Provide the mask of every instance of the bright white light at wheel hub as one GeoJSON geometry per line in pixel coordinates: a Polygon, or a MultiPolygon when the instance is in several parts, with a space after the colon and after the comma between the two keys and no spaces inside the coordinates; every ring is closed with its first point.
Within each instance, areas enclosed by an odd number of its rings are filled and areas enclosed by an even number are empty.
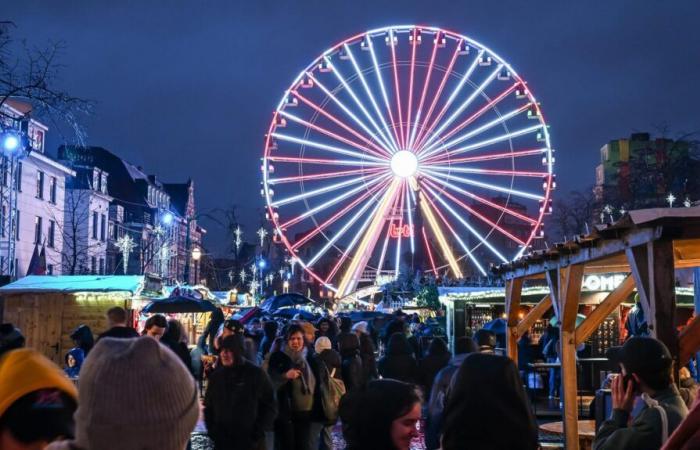
{"type": "Polygon", "coordinates": [[[396,176],[404,178],[414,175],[418,167],[418,161],[415,154],[406,150],[401,150],[394,154],[391,159],[391,169],[396,176]]]}

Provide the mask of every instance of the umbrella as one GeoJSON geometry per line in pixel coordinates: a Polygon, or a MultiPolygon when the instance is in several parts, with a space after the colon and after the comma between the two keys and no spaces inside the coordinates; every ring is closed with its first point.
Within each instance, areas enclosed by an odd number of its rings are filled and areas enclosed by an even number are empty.
{"type": "Polygon", "coordinates": [[[507,323],[505,319],[499,318],[491,321],[484,324],[482,328],[491,331],[495,334],[498,335],[502,334],[506,334],[507,323]]]}
{"type": "Polygon", "coordinates": [[[314,303],[312,300],[298,293],[287,293],[267,298],[260,306],[260,308],[266,311],[275,311],[284,307],[295,307],[299,305],[304,305],[314,303]]]}
{"type": "Polygon", "coordinates": [[[262,310],[257,307],[252,307],[248,308],[243,308],[237,312],[233,315],[233,319],[239,320],[241,323],[245,324],[249,321],[256,317],[260,317],[262,314],[262,310]]]}
{"type": "Polygon", "coordinates": [[[166,298],[153,300],[143,310],[144,313],[199,313],[216,311],[217,307],[209,301],[186,296],[174,296],[166,298]]]}
{"type": "Polygon", "coordinates": [[[312,320],[316,318],[316,315],[310,312],[296,308],[282,308],[278,309],[271,314],[274,316],[278,316],[286,318],[291,319],[298,313],[303,320],[312,320]]]}
{"type": "Polygon", "coordinates": [[[355,311],[350,313],[350,317],[353,322],[357,322],[361,321],[370,320],[379,317],[384,317],[389,315],[379,311],[355,311]]]}
{"type": "MultiPolygon", "coordinates": [[[[586,316],[582,314],[577,314],[575,324],[577,327],[586,317],[586,316]]],[[[556,316],[553,316],[550,320],[550,325],[555,327],[559,325],[559,322],[556,316]]]]}

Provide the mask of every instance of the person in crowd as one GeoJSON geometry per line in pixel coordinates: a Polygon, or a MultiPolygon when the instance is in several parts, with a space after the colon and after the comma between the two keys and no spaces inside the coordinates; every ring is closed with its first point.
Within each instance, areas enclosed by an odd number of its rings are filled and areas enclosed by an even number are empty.
{"type": "Polygon", "coordinates": [[[122,338],[130,338],[139,337],[138,333],[134,328],[127,326],[127,312],[124,308],[116,306],[109,309],[106,315],[108,323],[109,329],[98,336],[98,340],[105,337],[122,338]]]}
{"type": "Polygon", "coordinates": [[[423,356],[421,348],[421,344],[419,339],[421,326],[423,325],[419,322],[412,322],[409,324],[405,322],[404,331],[405,335],[406,333],[407,340],[413,351],[413,356],[417,362],[421,361],[423,356]]]}
{"type": "Polygon", "coordinates": [[[428,403],[426,419],[425,444],[428,450],[438,449],[440,446],[440,437],[443,424],[443,416],[446,400],[453,377],[467,356],[472,353],[478,353],[478,348],[472,339],[465,336],[456,339],[454,346],[455,355],[448,364],[448,365],[438,372],[433,382],[428,403]]]}
{"type": "Polygon", "coordinates": [[[97,343],[94,350],[86,360],[81,371],[78,408],[74,416],[76,423],[75,439],[52,444],[47,450],[119,450],[156,448],[164,450],[184,450],[199,416],[199,397],[195,381],[177,356],[171,351],[151,337],[144,337],[129,339],[104,338],[97,343]]]}
{"type": "Polygon", "coordinates": [[[261,342],[264,335],[260,318],[256,317],[250,320],[249,324],[246,330],[246,336],[250,337],[254,341],[256,349],[259,348],[261,342]]]}
{"type": "MultiPolygon", "coordinates": [[[[559,328],[549,325],[546,330],[542,340],[542,353],[547,363],[554,363],[558,362],[559,354],[559,328]]],[[[561,383],[561,372],[559,368],[554,367],[549,369],[548,385],[549,399],[559,398],[559,391],[561,383]]]]}
{"type": "Polygon", "coordinates": [[[336,338],[336,343],[338,351],[340,351],[339,344],[342,338],[347,335],[353,334],[352,329],[353,324],[351,318],[347,316],[341,316],[340,319],[339,332],[336,338]]]}
{"type": "Polygon", "coordinates": [[[452,356],[444,340],[440,338],[433,338],[428,348],[426,356],[419,363],[419,383],[427,397],[431,393],[433,381],[438,372],[448,365],[452,356]]]}
{"type": "Polygon", "coordinates": [[[697,382],[693,378],[688,368],[686,367],[682,367],[679,372],[679,392],[686,406],[690,409],[694,403],[697,397],[699,387],[697,382]]]}
{"type": "Polygon", "coordinates": [[[143,335],[148,336],[158,341],[160,341],[168,327],[167,318],[159,313],[148,318],[145,323],[144,328],[143,335]]]}
{"type": "Polygon", "coordinates": [[[304,341],[305,345],[312,353],[315,352],[314,347],[316,336],[317,331],[313,324],[309,322],[305,321],[299,321],[299,324],[303,331],[304,335],[304,341]]]}
{"type": "Polygon", "coordinates": [[[259,346],[259,358],[261,361],[264,360],[270,351],[270,347],[277,336],[278,327],[278,323],[274,320],[268,320],[263,323],[263,336],[261,342],[259,346]]]}
{"type": "Polygon", "coordinates": [[[481,328],[474,334],[473,338],[478,348],[480,353],[493,354],[495,353],[495,349],[497,342],[496,336],[494,332],[481,328]]]}
{"type": "Polygon", "coordinates": [[[71,438],[74,434],[74,424],[73,415],[77,406],[78,394],[75,386],[55,364],[35,350],[22,348],[15,348],[4,353],[0,358],[0,450],[28,450],[43,449],[54,440],[71,438]]]}
{"type": "Polygon", "coordinates": [[[261,448],[265,440],[265,433],[272,430],[277,408],[272,385],[268,376],[263,370],[243,358],[243,335],[235,334],[222,339],[219,367],[210,374],[204,401],[204,416],[207,429],[216,450],[252,450],[261,448]]]}
{"type": "Polygon", "coordinates": [[[71,333],[70,337],[73,341],[75,347],[78,347],[82,349],[86,357],[88,355],[94,344],[94,338],[93,334],[91,330],[88,325],[81,324],[71,333]]]}
{"type": "Polygon", "coordinates": [[[400,315],[396,315],[396,317],[388,322],[384,327],[382,331],[382,336],[383,343],[386,347],[390,339],[395,333],[399,333],[406,334],[406,324],[400,315]]]}
{"type": "Polygon", "coordinates": [[[466,448],[472,450],[534,450],[538,448],[538,431],[518,371],[513,361],[506,357],[485,353],[474,353],[467,356],[454,376],[445,407],[442,446],[443,450],[460,450],[466,448]]]}
{"type": "Polygon", "coordinates": [[[419,436],[416,426],[421,417],[421,409],[422,399],[419,389],[414,385],[391,379],[370,381],[365,390],[347,394],[341,401],[340,410],[343,435],[347,445],[346,450],[408,450],[412,440],[419,436]]]}
{"type": "Polygon", "coordinates": [[[208,353],[214,353],[214,344],[218,333],[220,328],[224,321],[225,317],[223,312],[221,308],[217,308],[217,309],[211,312],[209,321],[206,326],[201,338],[206,345],[205,351],[208,353]]]}
{"type": "Polygon", "coordinates": [[[634,297],[635,304],[629,311],[625,321],[625,329],[627,333],[627,338],[636,337],[642,337],[649,336],[650,332],[644,313],[644,312],[638,292],[634,297]]]}
{"type": "Polygon", "coordinates": [[[518,347],[518,366],[520,370],[522,378],[526,384],[528,380],[524,377],[527,372],[528,365],[534,361],[535,357],[535,349],[533,348],[532,341],[530,337],[529,332],[525,332],[518,341],[517,345],[518,347]]]}
{"type": "Polygon", "coordinates": [[[160,340],[161,343],[169,348],[176,354],[191,373],[193,373],[192,362],[189,350],[187,346],[182,340],[183,328],[180,322],[175,319],[169,319],[167,322],[167,327],[160,340]]]}
{"type": "Polygon", "coordinates": [[[342,359],[342,376],[347,392],[351,392],[363,388],[364,374],[362,360],[360,356],[360,342],[356,334],[352,333],[345,333],[340,336],[338,343],[340,355],[342,359]]]}
{"type": "Polygon", "coordinates": [[[10,323],[4,323],[0,325],[0,357],[6,352],[14,349],[23,348],[25,345],[25,338],[19,329],[10,323]]]}
{"type": "Polygon", "coordinates": [[[317,361],[305,345],[304,330],[299,324],[291,324],[286,331],[284,347],[279,351],[271,352],[268,363],[268,371],[277,393],[279,415],[275,425],[275,442],[278,448],[293,450],[306,450],[315,449],[312,443],[318,444],[318,436],[313,436],[311,429],[314,416],[314,407],[318,408],[318,371],[316,367],[317,361]]]}
{"type": "MultiPolygon", "coordinates": [[[[315,343],[315,352],[320,362],[326,368],[320,371],[320,377],[321,383],[327,382],[325,377],[332,377],[342,381],[341,360],[340,354],[334,349],[330,339],[325,336],[320,336],[315,343]]],[[[321,443],[321,450],[333,450],[332,431],[335,423],[322,423],[320,443],[321,443]]],[[[312,432],[314,431],[312,424],[312,432]]]]}
{"type": "Polygon", "coordinates": [[[64,371],[68,377],[73,378],[77,378],[79,374],[81,368],[85,357],[84,353],[82,349],[78,347],[74,347],[66,353],[65,358],[65,366],[64,371]]]}
{"type": "Polygon", "coordinates": [[[327,317],[322,317],[317,321],[316,326],[317,330],[316,334],[316,338],[323,336],[328,337],[332,344],[335,349],[336,343],[338,332],[337,327],[335,323],[331,318],[327,317]]]}
{"type": "Polygon", "coordinates": [[[363,375],[362,385],[364,385],[371,380],[378,378],[377,365],[375,353],[375,348],[367,322],[363,321],[354,324],[351,330],[355,332],[359,339],[360,345],[360,357],[362,361],[363,375]]]}
{"type": "Polygon", "coordinates": [[[676,429],[662,448],[662,450],[692,450],[700,448],[700,398],[696,398],[695,402],[686,417],[676,429]]]}
{"type": "Polygon", "coordinates": [[[383,378],[390,378],[410,383],[416,383],[418,379],[418,368],[417,363],[413,355],[413,350],[403,332],[396,332],[391,337],[388,342],[385,356],[378,361],[378,371],[383,378]]]}
{"type": "Polygon", "coordinates": [[[592,446],[594,450],[658,449],[666,442],[669,436],[679,425],[689,412],[673,382],[672,375],[672,358],[668,349],[662,342],[650,337],[632,337],[626,341],[624,345],[609,352],[613,358],[614,362],[620,365],[621,373],[612,383],[612,415],[599,428],[592,446]],[[630,418],[635,400],[639,395],[646,404],[630,422],[630,418]]]}

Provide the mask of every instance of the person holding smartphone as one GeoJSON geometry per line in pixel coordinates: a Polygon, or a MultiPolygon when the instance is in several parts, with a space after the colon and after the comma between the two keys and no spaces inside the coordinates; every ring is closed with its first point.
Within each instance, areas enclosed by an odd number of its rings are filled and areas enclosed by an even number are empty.
{"type": "Polygon", "coordinates": [[[672,357],[668,349],[662,342],[650,337],[631,337],[623,346],[610,349],[608,354],[615,364],[619,364],[621,372],[613,381],[611,386],[613,411],[611,417],[600,426],[593,444],[593,450],[645,450],[659,449],[687,415],[688,410],[673,382],[672,373],[672,357]],[[633,418],[632,413],[637,397],[645,404],[633,418]]]}

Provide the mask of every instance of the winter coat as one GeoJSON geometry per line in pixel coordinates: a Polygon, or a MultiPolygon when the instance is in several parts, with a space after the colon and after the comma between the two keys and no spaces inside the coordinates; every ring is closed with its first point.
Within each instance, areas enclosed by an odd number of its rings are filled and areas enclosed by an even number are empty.
{"type": "Polygon", "coordinates": [[[217,449],[236,450],[250,450],[258,448],[264,438],[265,432],[271,430],[277,411],[273,388],[268,376],[259,368],[247,361],[230,367],[219,367],[210,374],[204,402],[204,414],[207,430],[217,449]]]}
{"type": "Polygon", "coordinates": [[[187,345],[182,342],[177,342],[165,341],[161,340],[161,343],[167,347],[174,352],[187,368],[193,374],[192,361],[191,356],[187,345]]]}
{"type": "MultiPolygon", "coordinates": [[[[613,410],[611,418],[603,422],[598,431],[592,446],[593,450],[646,450],[659,449],[662,444],[662,425],[660,412],[655,408],[644,406],[636,417],[629,423],[630,416],[629,412],[618,409],[613,410]]],[[[688,411],[675,386],[671,386],[656,393],[653,397],[667,413],[669,435],[675,430],[687,415],[688,411]]]]}
{"type": "Polygon", "coordinates": [[[405,335],[395,332],[389,340],[387,347],[386,355],[378,362],[378,371],[383,378],[390,378],[410,383],[418,383],[418,367],[415,359],[413,356],[413,351],[405,335]]]}
{"type": "Polygon", "coordinates": [[[419,378],[420,384],[424,389],[424,391],[428,396],[431,391],[434,380],[437,374],[450,362],[451,355],[448,351],[448,353],[429,355],[419,362],[419,378]]]}
{"type": "Polygon", "coordinates": [[[443,422],[443,414],[450,385],[453,377],[468,354],[459,354],[452,358],[452,360],[441,370],[435,376],[429,396],[427,407],[426,430],[425,438],[426,448],[430,450],[439,448],[440,444],[439,440],[443,422]]]}
{"type": "Polygon", "coordinates": [[[360,342],[356,334],[352,333],[345,333],[340,336],[339,343],[340,353],[342,360],[342,378],[345,384],[347,391],[350,392],[361,388],[364,384],[364,375],[362,361],[360,357],[360,342]]]}
{"type": "Polygon", "coordinates": [[[377,365],[375,354],[375,348],[371,336],[365,333],[362,333],[359,338],[360,342],[360,356],[362,361],[363,373],[363,385],[372,380],[378,378],[377,365]]]}
{"type": "Polygon", "coordinates": [[[687,417],[673,433],[662,449],[663,450],[691,450],[700,448],[700,396],[695,401],[687,417]]]}
{"type": "Polygon", "coordinates": [[[134,328],[125,326],[115,326],[106,331],[98,336],[98,341],[103,338],[107,337],[114,338],[132,338],[139,337],[138,332],[134,328]]]}
{"type": "Polygon", "coordinates": [[[318,354],[318,358],[323,362],[330,373],[335,370],[334,374],[334,378],[342,379],[341,367],[342,363],[340,354],[336,351],[332,349],[327,349],[318,354]]]}

